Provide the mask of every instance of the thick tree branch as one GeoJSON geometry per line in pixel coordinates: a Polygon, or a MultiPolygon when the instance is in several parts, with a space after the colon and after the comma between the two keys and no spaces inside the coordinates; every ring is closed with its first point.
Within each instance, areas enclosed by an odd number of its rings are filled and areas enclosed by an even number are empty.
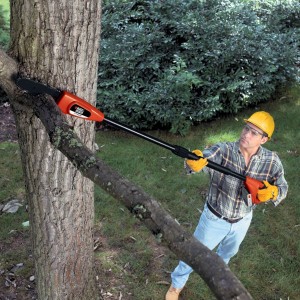
{"type": "Polygon", "coordinates": [[[8,56],[5,52],[0,49],[0,85],[3,90],[10,96],[14,95],[18,89],[12,79],[17,73],[18,71],[18,66],[16,62],[8,56]]]}
{"type": "Polygon", "coordinates": [[[13,75],[17,73],[16,63],[4,53],[0,51],[0,84],[14,104],[26,105],[32,108],[34,112],[44,125],[49,135],[51,143],[67,157],[81,172],[85,176],[94,182],[111,195],[120,201],[156,235],[158,235],[177,256],[179,259],[184,261],[192,267],[205,281],[218,299],[252,299],[250,294],[218,255],[211,251],[199,242],[190,234],[185,231],[160,205],[155,199],[120,175],[100,160],[81,142],[65,120],[59,109],[53,100],[46,96],[33,97],[18,90],[13,81],[13,75]],[[1,68],[2,64],[10,67],[8,68],[1,68]]]}

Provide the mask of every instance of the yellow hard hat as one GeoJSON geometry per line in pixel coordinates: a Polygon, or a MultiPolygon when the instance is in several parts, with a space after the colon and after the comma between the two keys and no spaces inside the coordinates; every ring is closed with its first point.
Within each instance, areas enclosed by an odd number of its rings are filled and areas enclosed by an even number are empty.
{"type": "Polygon", "coordinates": [[[247,122],[251,123],[256,126],[260,129],[265,133],[266,133],[269,139],[270,139],[274,131],[275,127],[274,119],[273,118],[270,114],[264,111],[258,111],[260,112],[256,112],[249,117],[251,118],[245,119],[243,120],[246,122],[247,122]]]}

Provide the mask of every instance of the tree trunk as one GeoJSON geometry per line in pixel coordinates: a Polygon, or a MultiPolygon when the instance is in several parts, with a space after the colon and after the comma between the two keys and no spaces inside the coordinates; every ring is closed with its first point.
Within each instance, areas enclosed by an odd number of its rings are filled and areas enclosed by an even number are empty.
{"type": "MultiPolygon", "coordinates": [[[[29,108],[15,103],[13,107],[17,123],[27,194],[34,252],[38,299],[97,299],[93,271],[93,241],[92,232],[94,217],[94,192],[93,183],[82,175],[62,153],[53,148],[49,142],[49,137],[40,121],[29,108]]],[[[101,0],[71,1],[39,0],[33,1],[11,1],[11,42],[10,53],[20,64],[21,75],[37,79],[52,86],[72,92],[94,104],[96,97],[98,54],[100,31],[100,22],[101,0]]],[[[86,145],[92,150],[94,137],[94,124],[70,117],[69,122],[86,145]]]]}

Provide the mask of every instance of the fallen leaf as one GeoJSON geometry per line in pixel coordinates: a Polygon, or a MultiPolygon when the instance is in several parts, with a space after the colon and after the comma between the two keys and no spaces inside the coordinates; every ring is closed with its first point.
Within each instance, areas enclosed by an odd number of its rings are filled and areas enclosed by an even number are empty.
{"type": "Polygon", "coordinates": [[[166,281],[159,281],[157,282],[156,283],[156,284],[165,285],[170,285],[170,282],[166,281]]]}
{"type": "Polygon", "coordinates": [[[3,212],[10,213],[14,213],[18,211],[19,207],[23,206],[22,205],[19,201],[18,199],[13,199],[11,200],[7,203],[6,203],[2,209],[3,212]]]}

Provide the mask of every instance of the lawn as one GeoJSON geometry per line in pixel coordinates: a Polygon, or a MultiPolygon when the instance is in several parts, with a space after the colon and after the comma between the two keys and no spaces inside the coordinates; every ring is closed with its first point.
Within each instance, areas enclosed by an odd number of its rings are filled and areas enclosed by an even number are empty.
{"type": "MultiPolygon", "coordinates": [[[[300,144],[299,124],[300,102],[300,87],[295,87],[275,100],[244,111],[234,116],[222,118],[198,125],[185,137],[175,136],[163,131],[154,131],[148,133],[172,144],[181,145],[192,150],[197,148],[201,149],[218,141],[232,141],[238,138],[245,117],[249,116],[254,110],[267,110],[274,116],[276,124],[275,133],[271,141],[266,144],[267,148],[277,151],[283,162],[289,187],[288,198],[276,208],[270,205],[261,205],[255,210],[253,222],[237,256],[233,258],[229,266],[246,287],[255,299],[299,299],[300,291],[299,260],[300,200],[298,183],[300,144]]],[[[169,274],[177,263],[177,258],[154,236],[117,201],[96,186],[95,197],[96,216],[95,221],[95,263],[99,284],[105,299],[154,299],[163,299],[170,280],[169,274]]],[[[192,232],[196,225],[203,206],[209,178],[204,174],[188,176],[183,171],[183,160],[164,149],[124,132],[109,130],[97,131],[96,140],[99,147],[98,156],[119,172],[152,195],[188,230],[192,232]]],[[[5,287],[5,275],[11,266],[21,262],[27,267],[16,272],[21,287],[24,282],[24,294],[29,292],[25,284],[30,285],[34,290],[34,284],[27,279],[34,274],[28,241],[29,237],[28,229],[22,227],[22,223],[28,220],[25,201],[16,214],[2,214],[0,218],[0,270],[4,271],[0,278],[0,291],[14,290],[13,286],[5,287]]],[[[14,143],[2,142],[0,146],[0,204],[12,198],[24,199],[24,191],[18,145],[14,143]]],[[[193,273],[183,293],[184,299],[195,300],[207,300],[215,298],[198,275],[193,273]]]]}

